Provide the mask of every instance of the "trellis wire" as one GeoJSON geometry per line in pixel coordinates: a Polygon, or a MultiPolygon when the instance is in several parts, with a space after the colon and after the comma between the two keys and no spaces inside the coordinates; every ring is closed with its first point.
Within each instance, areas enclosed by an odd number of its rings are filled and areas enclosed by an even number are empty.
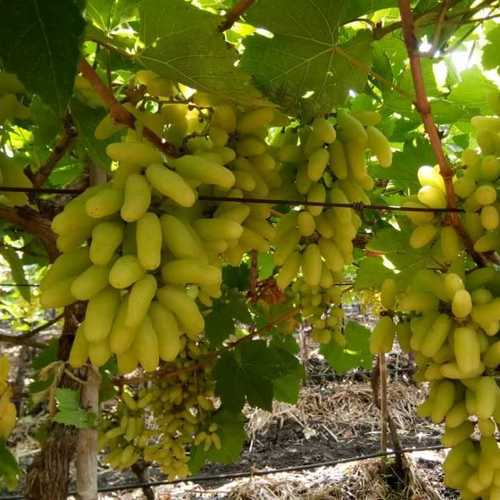
{"type": "MultiPolygon", "coordinates": [[[[349,203],[333,202],[323,202],[304,200],[291,200],[279,199],[257,198],[247,198],[216,196],[201,195],[197,198],[201,201],[231,202],[240,203],[265,204],[277,205],[300,206],[315,206],[329,208],[352,208],[358,210],[379,210],[413,212],[433,212],[437,213],[464,212],[464,209],[458,208],[441,208],[419,207],[406,207],[390,205],[372,204],[367,204],[360,202],[349,203]]],[[[79,194],[84,191],[81,189],[47,188],[25,188],[5,186],[0,186],[0,192],[23,192],[31,194],[79,194]]]]}
{"type": "MultiPolygon", "coordinates": [[[[268,470],[239,472],[222,474],[195,476],[189,478],[173,480],[163,480],[144,482],[128,483],[106,487],[99,487],[98,492],[110,492],[144,488],[145,487],[169,485],[192,482],[197,483],[220,480],[262,476],[270,475],[287,472],[298,472],[323,467],[333,467],[337,465],[370,459],[395,455],[397,453],[413,453],[423,451],[443,450],[448,448],[442,445],[434,445],[432,446],[413,448],[404,448],[398,452],[391,450],[335,460],[331,460],[293,466],[282,467],[268,470]]],[[[13,495],[11,496],[0,496],[0,500],[20,500],[25,497],[13,495]]],[[[70,491],[70,496],[77,493],[74,491],[70,491]]]]}

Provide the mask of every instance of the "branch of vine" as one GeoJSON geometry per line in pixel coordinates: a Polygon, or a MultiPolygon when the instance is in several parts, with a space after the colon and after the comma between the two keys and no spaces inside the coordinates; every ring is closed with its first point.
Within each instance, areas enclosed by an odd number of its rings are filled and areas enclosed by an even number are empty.
{"type": "Polygon", "coordinates": [[[409,0],[399,0],[399,6],[405,44],[407,49],[416,97],[414,104],[421,117],[422,121],[438,163],[441,175],[444,181],[447,199],[447,207],[450,211],[449,218],[450,223],[458,232],[465,244],[470,254],[479,265],[486,265],[486,257],[474,251],[472,241],[464,229],[456,211],[451,211],[457,207],[453,183],[453,172],[446,157],[438,130],[434,121],[426,91],[419,54],[413,14],[409,0]]]}
{"type": "MultiPolygon", "coordinates": [[[[125,125],[135,131],[135,124],[136,120],[134,116],[125,109],[118,101],[108,86],[104,84],[92,66],[82,57],[79,65],[79,69],[85,79],[87,79],[108,109],[110,114],[115,122],[121,124],[125,125]]],[[[164,153],[175,157],[179,156],[179,152],[175,146],[169,142],[161,138],[145,125],[142,129],[143,136],[150,142],[164,153]]]]}
{"type": "Polygon", "coordinates": [[[77,136],[77,132],[70,114],[68,113],[64,119],[63,131],[57,143],[46,161],[33,176],[33,184],[35,188],[43,186],[53,170],[62,159],[66,153],[70,151],[75,142],[77,136]]]}
{"type": "Polygon", "coordinates": [[[15,345],[24,345],[32,347],[41,348],[45,347],[45,344],[37,342],[32,338],[41,332],[49,328],[58,322],[64,317],[64,312],[52,319],[48,321],[24,334],[20,335],[0,334],[0,342],[3,342],[15,345]]]}
{"type": "Polygon", "coordinates": [[[219,31],[223,32],[231,28],[246,11],[251,7],[255,0],[239,0],[226,14],[225,19],[219,27],[219,31]]]}

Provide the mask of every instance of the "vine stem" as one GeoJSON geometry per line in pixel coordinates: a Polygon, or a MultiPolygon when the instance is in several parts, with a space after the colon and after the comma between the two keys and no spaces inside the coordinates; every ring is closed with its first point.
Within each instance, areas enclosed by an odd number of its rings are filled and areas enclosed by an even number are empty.
{"type": "Polygon", "coordinates": [[[255,0],[239,0],[227,13],[223,22],[219,27],[219,31],[223,32],[231,28],[238,19],[251,7],[255,0]]]}
{"type": "Polygon", "coordinates": [[[487,262],[483,255],[474,251],[472,242],[463,227],[457,213],[457,204],[453,184],[453,171],[446,158],[439,133],[433,118],[425,87],[415,31],[414,18],[409,0],[399,0],[399,6],[404,39],[409,58],[410,66],[416,97],[414,104],[421,117],[423,124],[439,166],[440,173],[444,181],[447,200],[447,207],[449,211],[449,222],[457,231],[463,240],[469,252],[478,264],[483,265],[487,262]]]}
{"type": "MultiPolygon", "coordinates": [[[[135,130],[135,124],[136,120],[134,116],[125,109],[118,101],[110,89],[100,78],[93,67],[82,57],[79,65],[79,69],[82,74],[89,82],[109,110],[110,114],[115,122],[121,124],[125,125],[130,128],[135,130]]],[[[172,144],[164,140],[157,135],[152,130],[147,127],[142,127],[143,136],[150,142],[164,153],[171,156],[178,157],[179,153],[176,147],[172,144]]]]}
{"type": "Polygon", "coordinates": [[[64,119],[64,129],[58,141],[47,160],[33,176],[33,184],[35,188],[43,186],[53,170],[59,162],[72,147],[77,136],[77,132],[72,119],[68,113],[64,119]]]}

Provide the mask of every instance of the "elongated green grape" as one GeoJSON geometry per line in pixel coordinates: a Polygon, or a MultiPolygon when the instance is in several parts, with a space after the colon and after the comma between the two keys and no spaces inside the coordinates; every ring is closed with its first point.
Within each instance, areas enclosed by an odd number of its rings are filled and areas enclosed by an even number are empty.
{"type": "Polygon", "coordinates": [[[86,362],[88,358],[88,343],[85,337],[83,330],[83,326],[81,324],[77,329],[68,360],[71,367],[75,368],[79,368],[83,366],[86,362]]]}
{"type": "Polygon", "coordinates": [[[497,398],[498,388],[496,381],[493,377],[480,377],[476,387],[476,410],[478,418],[486,419],[492,416],[495,408],[497,398]]]}
{"type": "Polygon", "coordinates": [[[432,421],[435,423],[439,423],[444,420],[448,412],[452,409],[455,399],[455,392],[456,394],[455,384],[451,381],[446,380],[439,383],[433,401],[431,416],[432,421]]]}
{"type": "Polygon", "coordinates": [[[58,256],[43,278],[40,284],[40,290],[42,291],[47,288],[65,278],[78,275],[91,265],[88,248],[83,248],[64,254],[58,256]]]}
{"type": "Polygon", "coordinates": [[[200,260],[192,259],[177,259],[165,263],[162,267],[162,277],[165,283],[177,285],[193,283],[203,285],[213,285],[221,282],[221,272],[217,267],[206,264],[200,260]]]}
{"type": "Polygon", "coordinates": [[[191,178],[199,180],[206,184],[211,184],[219,186],[226,189],[230,189],[235,183],[235,176],[229,169],[217,163],[196,155],[183,155],[185,156],[170,160],[169,164],[173,166],[180,175],[186,178],[191,178]]]}
{"type": "MultiPolygon", "coordinates": [[[[88,355],[90,360],[92,364],[98,368],[104,366],[111,357],[112,353],[109,347],[109,343],[107,338],[97,342],[93,342],[88,344],[88,355]]],[[[85,323],[84,326],[85,329],[85,323]]]]}
{"type": "Polygon", "coordinates": [[[131,174],[127,179],[124,188],[124,200],[119,213],[124,221],[129,222],[137,221],[146,214],[151,202],[151,186],[144,176],[139,174],[131,174]]]}
{"type": "Polygon", "coordinates": [[[276,230],[266,219],[255,216],[250,216],[244,220],[244,226],[252,230],[270,242],[273,242],[276,236],[276,230]]]}
{"type": "Polygon", "coordinates": [[[46,308],[52,308],[63,307],[71,304],[77,300],[71,293],[71,285],[74,279],[74,275],[69,277],[63,278],[52,284],[47,286],[41,291],[40,300],[41,305],[46,308]]]}
{"type": "Polygon", "coordinates": [[[236,144],[236,151],[238,155],[245,157],[257,156],[261,155],[266,152],[267,147],[265,143],[257,137],[250,136],[246,136],[238,140],[236,144]]]}
{"type": "Polygon", "coordinates": [[[322,263],[320,250],[317,244],[311,243],[306,248],[303,255],[302,260],[302,271],[305,281],[309,286],[313,287],[318,286],[321,278],[322,263]]]}
{"type": "Polygon", "coordinates": [[[441,251],[446,261],[447,262],[451,262],[458,258],[461,250],[461,243],[460,238],[453,226],[446,226],[441,229],[440,239],[441,251]]]}
{"type": "Polygon", "coordinates": [[[319,248],[322,256],[328,268],[333,272],[339,272],[343,269],[344,265],[344,260],[336,245],[330,240],[324,238],[320,238],[319,243],[319,248]]]}
{"type": "Polygon", "coordinates": [[[373,354],[391,352],[395,333],[395,326],[391,317],[389,316],[382,316],[379,320],[372,333],[370,339],[370,351],[373,354]]]}
{"type": "Polygon", "coordinates": [[[452,321],[447,314],[440,314],[433,323],[430,329],[426,334],[421,343],[420,350],[424,355],[430,358],[436,355],[447,339],[449,333],[452,326],[452,321]]]}
{"type": "Polygon", "coordinates": [[[452,304],[452,311],[455,317],[460,318],[465,318],[471,313],[472,309],[472,301],[470,293],[466,290],[458,290],[453,297],[452,304]]]}
{"type": "Polygon", "coordinates": [[[126,255],[117,259],[110,270],[109,277],[109,283],[115,288],[120,289],[127,288],[144,276],[145,272],[136,256],[132,255],[126,255]]]}
{"type": "Polygon", "coordinates": [[[163,361],[171,362],[175,360],[181,350],[182,346],[180,338],[181,336],[176,319],[172,313],[163,307],[157,302],[153,302],[149,312],[153,325],[156,332],[158,341],[159,356],[163,361]]]}
{"type": "Polygon", "coordinates": [[[165,196],[171,199],[183,207],[189,207],[193,206],[196,200],[196,196],[194,191],[184,179],[177,173],[160,164],[150,164],[146,170],[146,175],[147,179],[155,189],[165,196]]]}
{"type": "Polygon", "coordinates": [[[457,365],[460,371],[465,375],[476,372],[481,363],[480,356],[480,345],[477,333],[471,327],[460,327],[455,329],[454,336],[454,349],[457,365]]]}
{"type": "Polygon", "coordinates": [[[88,300],[90,299],[102,290],[108,286],[108,279],[110,270],[110,266],[102,266],[92,265],[74,279],[71,285],[71,292],[74,297],[79,300],[88,300]]]}
{"type": "Polygon", "coordinates": [[[187,223],[172,215],[168,214],[164,214],[160,218],[163,234],[163,240],[170,252],[177,258],[199,258],[203,256],[204,252],[201,240],[195,231],[187,223]]]}
{"type": "Polygon", "coordinates": [[[390,167],[392,163],[392,150],[390,144],[388,140],[383,133],[373,126],[368,126],[366,129],[368,142],[367,143],[368,146],[377,158],[380,165],[385,168],[390,167]]]}
{"type": "Polygon", "coordinates": [[[344,146],[338,139],[329,146],[330,158],[329,166],[334,175],[339,179],[346,179],[348,176],[348,165],[345,151],[344,146]]]}
{"type": "Polygon", "coordinates": [[[425,205],[432,208],[446,208],[447,204],[446,197],[444,193],[438,188],[434,186],[430,185],[426,185],[421,187],[417,195],[420,202],[425,205]]]}
{"type": "Polygon", "coordinates": [[[111,330],[112,325],[120,303],[120,292],[109,287],[103,290],[93,297],[92,297],[87,306],[84,324],[84,333],[86,338],[89,343],[101,342],[107,338],[111,330]]]}
{"type": "Polygon", "coordinates": [[[180,324],[189,336],[193,338],[197,338],[204,328],[204,320],[195,302],[181,289],[171,286],[166,286],[158,290],[157,296],[161,305],[166,308],[174,314],[180,324]]]}
{"type": "Polygon", "coordinates": [[[411,234],[409,243],[412,248],[417,249],[421,248],[427,245],[434,240],[439,230],[440,229],[433,224],[424,224],[415,228],[411,234]]]}
{"type": "Polygon", "coordinates": [[[301,262],[301,255],[296,251],[290,254],[286,259],[283,264],[276,278],[276,282],[279,288],[283,290],[292,282],[297,275],[300,268],[301,262]]]}
{"type": "Polygon", "coordinates": [[[133,327],[128,327],[125,323],[127,318],[129,305],[129,294],[122,299],[113,322],[109,337],[110,350],[117,355],[122,355],[129,351],[134,341],[138,327],[137,325],[133,327]]]}
{"type": "Polygon", "coordinates": [[[346,153],[349,169],[350,174],[353,179],[359,182],[367,175],[366,163],[365,158],[365,154],[363,145],[355,141],[351,141],[344,144],[344,148],[346,153]]]}
{"type": "Polygon", "coordinates": [[[157,335],[155,331],[150,317],[147,315],[137,331],[135,339],[132,348],[137,357],[138,361],[146,372],[150,372],[156,370],[159,365],[159,348],[157,335]]]}
{"type": "Polygon", "coordinates": [[[268,106],[263,108],[259,108],[245,113],[238,117],[236,128],[239,133],[244,134],[251,134],[268,125],[272,121],[274,114],[274,110],[268,106]]]}
{"type": "MultiPolygon", "coordinates": [[[[307,194],[307,202],[324,203],[326,200],[326,190],[323,184],[319,183],[315,183],[311,188],[307,194]]],[[[307,210],[314,216],[320,215],[324,208],[320,205],[308,205],[307,210]]]]}
{"type": "Polygon", "coordinates": [[[321,147],[312,153],[309,157],[307,167],[307,172],[308,176],[311,181],[316,182],[320,180],[328,164],[330,157],[329,152],[321,147]]]}
{"type": "Polygon", "coordinates": [[[312,126],[312,132],[318,139],[322,143],[330,144],[334,142],[336,138],[336,133],[334,128],[330,122],[326,119],[322,117],[318,117],[313,120],[312,126]]]}
{"type": "Polygon", "coordinates": [[[154,163],[161,162],[161,155],[160,151],[148,143],[138,142],[121,142],[109,144],[106,148],[106,153],[112,160],[127,163],[132,163],[144,166],[154,163]]]}
{"type": "Polygon", "coordinates": [[[103,266],[110,262],[115,252],[123,241],[124,233],[124,229],[123,224],[116,222],[101,222],[92,229],[92,240],[89,251],[90,260],[96,265],[103,266]]]}
{"type": "Polygon", "coordinates": [[[337,113],[337,129],[340,135],[341,141],[350,141],[357,142],[363,145],[367,143],[368,139],[367,132],[361,123],[352,115],[348,112],[340,108],[337,113]]]}
{"type": "Polygon", "coordinates": [[[221,218],[215,218],[213,219],[198,219],[193,223],[193,227],[200,237],[208,241],[218,239],[238,240],[241,236],[243,231],[242,225],[230,220],[221,218]]]}
{"type": "Polygon", "coordinates": [[[473,194],[475,201],[481,205],[490,205],[495,202],[497,198],[497,194],[496,190],[494,186],[490,184],[483,184],[478,187],[473,194]]]}
{"type": "Polygon", "coordinates": [[[500,215],[496,206],[489,205],[482,207],[480,214],[480,218],[481,224],[486,230],[490,231],[494,231],[499,227],[500,223],[500,215]]]}
{"type": "Polygon", "coordinates": [[[397,286],[395,280],[391,278],[386,278],[382,284],[381,289],[381,303],[385,309],[391,310],[394,308],[397,290],[397,286]]]}
{"type": "Polygon", "coordinates": [[[157,282],[155,277],[149,274],[134,283],[130,291],[128,298],[128,303],[125,321],[124,323],[126,327],[135,328],[141,324],[147,313],[150,305],[157,291],[157,282]]]}
{"type": "Polygon", "coordinates": [[[161,260],[162,236],[162,230],[160,220],[156,214],[152,212],[147,212],[142,218],[137,221],[136,232],[137,257],[142,268],[146,270],[155,270],[160,266],[161,260]]]}
{"type": "Polygon", "coordinates": [[[87,200],[85,206],[87,214],[91,217],[96,218],[101,218],[115,213],[119,211],[123,203],[123,191],[111,187],[107,187],[95,194],[87,200]]]}

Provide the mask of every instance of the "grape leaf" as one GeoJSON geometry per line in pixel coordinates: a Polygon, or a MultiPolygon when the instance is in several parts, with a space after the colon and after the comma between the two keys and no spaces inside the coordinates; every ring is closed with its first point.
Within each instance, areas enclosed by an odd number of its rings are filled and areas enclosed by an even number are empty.
{"type": "Polygon", "coordinates": [[[320,352],[327,360],[333,369],[339,374],[343,374],[351,370],[360,368],[369,369],[372,363],[372,356],[369,350],[369,346],[370,330],[356,322],[349,321],[344,332],[346,344],[343,348],[333,340],[328,344],[321,345],[320,352]]]}
{"type": "Polygon", "coordinates": [[[7,70],[16,73],[28,90],[40,96],[59,116],[63,115],[72,92],[75,73],[79,57],[79,48],[85,23],[78,7],[73,0],[28,0],[24,1],[0,0],[0,55],[7,70]]]}
{"type": "Polygon", "coordinates": [[[482,59],[482,63],[485,69],[492,70],[500,66],[500,60],[499,56],[500,46],[500,24],[495,27],[488,32],[486,37],[488,42],[483,49],[482,59]]]}
{"type": "Polygon", "coordinates": [[[105,32],[109,32],[114,28],[123,23],[134,19],[136,15],[136,9],[142,0],[87,0],[86,11],[86,17],[94,23],[94,25],[105,32]]]}
{"type": "Polygon", "coordinates": [[[371,35],[367,32],[360,31],[348,41],[339,41],[339,25],[346,19],[342,16],[347,10],[350,2],[332,2],[328,0],[311,0],[307,2],[291,2],[287,0],[258,1],[248,12],[247,21],[272,33],[272,37],[256,34],[244,40],[245,49],[241,61],[242,68],[253,76],[257,86],[272,100],[292,114],[301,114],[306,117],[330,110],[334,105],[343,105],[350,91],[361,91],[366,84],[368,71],[371,65],[371,35]]]}
{"type": "Polygon", "coordinates": [[[93,427],[96,419],[96,415],[81,408],[80,403],[80,396],[78,391],[64,388],[58,388],[55,392],[55,397],[58,409],[58,413],[54,416],[53,421],[70,426],[76,427],[80,429],[93,427]]]}
{"type": "Polygon", "coordinates": [[[252,318],[249,312],[248,307],[243,297],[237,292],[230,290],[225,296],[215,301],[212,309],[205,319],[205,329],[206,335],[212,347],[220,346],[224,340],[235,333],[236,322],[247,324],[251,322],[252,318]]]}
{"type": "Polygon", "coordinates": [[[461,73],[461,82],[454,86],[448,97],[449,101],[455,103],[471,108],[475,109],[486,114],[488,111],[488,105],[486,97],[497,89],[496,85],[485,77],[482,70],[479,67],[475,66],[466,70],[461,73]]]}
{"type": "MultiPolygon", "coordinates": [[[[4,246],[0,246],[0,254],[5,260],[8,264],[11,271],[12,281],[17,284],[21,285],[27,283],[26,275],[25,274],[21,259],[18,255],[15,249],[4,246]]],[[[28,304],[31,300],[31,292],[29,286],[20,286],[16,288],[28,304]]]]}
{"type": "Polygon", "coordinates": [[[138,56],[138,61],[146,67],[163,76],[200,90],[247,104],[262,104],[267,103],[253,87],[249,76],[235,65],[238,55],[236,50],[226,44],[223,34],[217,32],[222,18],[205,11],[201,10],[181,0],[143,0],[140,8],[141,16],[140,36],[146,47],[138,56]]]}
{"type": "Polygon", "coordinates": [[[49,341],[46,347],[45,347],[33,358],[32,365],[33,369],[38,371],[52,363],[58,360],[58,346],[59,342],[57,337],[49,341]]]}
{"type": "Polygon", "coordinates": [[[16,486],[20,473],[19,467],[15,458],[6,446],[5,442],[2,440],[0,440],[0,486],[2,486],[2,482],[4,482],[9,490],[13,490],[16,486]]]}
{"type": "Polygon", "coordinates": [[[243,262],[239,267],[227,265],[222,268],[223,278],[223,284],[229,288],[234,288],[241,291],[247,291],[249,286],[250,273],[250,269],[247,263],[243,262]]]}
{"type": "Polygon", "coordinates": [[[225,351],[220,357],[215,367],[216,393],[221,397],[223,407],[228,410],[236,413],[242,409],[245,402],[245,396],[240,379],[241,375],[239,365],[235,357],[233,352],[225,351]]]}
{"type": "Polygon", "coordinates": [[[273,275],[274,268],[274,264],[273,260],[272,255],[268,253],[264,253],[260,252],[258,255],[258,279],[263,280],[268,278],[273,275]]]}
{"type": "Polygon", "coordinates": [[[362,259],[359,265],[354,286],[355,290],[360,290],[374,288],[380,288],[380,287],[385,278],[393,277],[393,273],[391,270],[384,266],[382,258],[377,256],[369,256],[363,259],[362,259]]]}

